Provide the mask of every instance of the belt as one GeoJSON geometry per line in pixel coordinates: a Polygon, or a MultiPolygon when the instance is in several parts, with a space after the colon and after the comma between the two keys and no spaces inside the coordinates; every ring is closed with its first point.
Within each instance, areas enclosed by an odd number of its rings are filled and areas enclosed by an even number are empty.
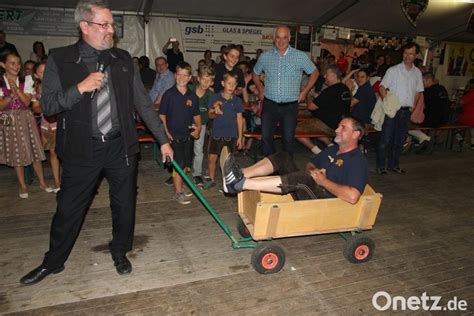
{"type": "Polygon", "coordinates": [[[288,102],[276,102],[270,99],[266,98],[263,99],[266,100],[270,102],[274,103],[280,106],[284,106],[297,103],[299,101],[297,100],[296,100],[288,102]]]}
{"type": "Polygon", "coordinates": [[[216,137],[212,136],[213,139],[217,141],[224,141],[229,142],[233,139],[235,138],[233,137],[216,137]]]}
{"type": "Polygon", "coordinates": [[[181,143],[185,143],[191,140],[191,137],[187,137],[183,138],[174,138],[171,142],[171,143],[175,143],[177,144],[181,143]]]}
{"type": "Polygon", "coordinates": [[[119,132],[118,132],[111,134],[104,135],[98,136],[94,136],[93,135],[92,140],[97,141],[105,142],[113,140],[121,136],[120,130],[119,132]]]}

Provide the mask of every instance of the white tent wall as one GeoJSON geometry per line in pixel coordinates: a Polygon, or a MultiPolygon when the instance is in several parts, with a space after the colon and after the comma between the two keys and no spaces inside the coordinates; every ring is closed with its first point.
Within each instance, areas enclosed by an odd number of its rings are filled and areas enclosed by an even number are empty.
{"type": "Polygon", "coordinates": [[[138,16],[129,16],[125,15],[124,18],[124,36],[117,41],[117,47],[126,50],[133,56],[139,57],[145,55],[145,38],[144,29],[141,22],[142,17],[138,16]]]}
{"type": "MultiPolygon", "coordinates": [[[[179,21],[177,18],[161,17],[149,17],[148,28],[149,58],[153,62],[156,57],[163,56],[162,49],[165,43],[172,37],[176,38],[179,42],[181,51],[185,52],[185,47],[183,47],[183,43],[179,21]]],[[[168,47],[171,48],[171,45],[168,47]]],[[[185,56],[185,60],[187,60],[185,56]]],[[[152,68],[155,66],[151,66],[152,68]]]]}
{"type": "Polygon", "coordinates": [[[181,31],[181,26],[178,18],[152,16],[149,21],[148,28],[149,35],[148,39],[149,45],[149,55],[152,65],[155,57],[163,56],[162,49],[164,45],[170,37],[176,38],[180,44],[180,49],[184,55],[184,60],[190,64],[193,69],[197,68],[198,61],[203,58],[203,53],[199,52],[187,52],[181,31]]]}

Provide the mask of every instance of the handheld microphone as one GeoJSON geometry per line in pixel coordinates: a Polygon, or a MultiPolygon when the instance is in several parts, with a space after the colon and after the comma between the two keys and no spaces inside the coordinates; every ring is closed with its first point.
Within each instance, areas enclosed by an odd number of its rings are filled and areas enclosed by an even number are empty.
{"type": "MultiPolygon", "coordinates": [[[[109,51],[107,50],[105,51],[101,51],[101,52],[98,59],[97,67],[97,71],[102,72],[100,73],[105,73],[105,71],[107,67],[110,63],[111,56],[109,51]]],[[[98,89],[95,90],[91,92],[91,99],[93,99],[95,94],[98,89]]]]}

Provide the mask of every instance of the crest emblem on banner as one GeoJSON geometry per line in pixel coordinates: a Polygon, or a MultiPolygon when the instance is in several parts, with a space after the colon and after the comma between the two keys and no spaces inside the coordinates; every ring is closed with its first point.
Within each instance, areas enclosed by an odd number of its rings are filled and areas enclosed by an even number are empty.
{"type": "Polygon", "coordinates": [[[417,20],[423,13],[426,9],[428,5],[429,0],[402,0],[400,1],[402,10],[405,15],[411,24],[416,27],[416,24],[417,20]]]}

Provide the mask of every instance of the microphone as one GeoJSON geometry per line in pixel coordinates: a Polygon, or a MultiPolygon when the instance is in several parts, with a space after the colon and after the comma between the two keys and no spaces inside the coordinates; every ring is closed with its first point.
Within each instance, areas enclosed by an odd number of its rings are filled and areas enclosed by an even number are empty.
{"type": "MultiPolygon", "coordinates": [[[[110,64],[111,58],[110,52],[108,50],[104,50],[103,52],[102,50],[98,58],[97,68],[97,72],[98,71],[102,73],[105,73],[105,71],[109,64],[110,64]]],[[[95,94],[98,89],[95,90],[91,92],[91,99],[93,99],[95,94]]]]}

